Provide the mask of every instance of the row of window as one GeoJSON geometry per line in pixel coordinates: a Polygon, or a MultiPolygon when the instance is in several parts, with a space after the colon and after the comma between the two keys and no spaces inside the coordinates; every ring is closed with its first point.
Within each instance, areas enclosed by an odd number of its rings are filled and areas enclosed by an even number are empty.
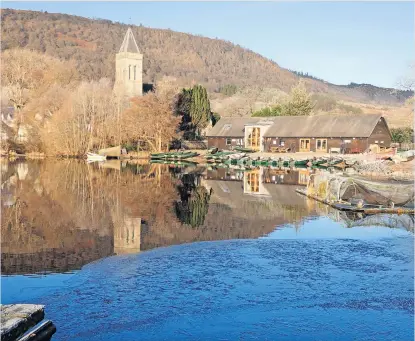
{"type": "Polygon", "coordinates": [[[235,141],[236,143],[236,145],[241,146],[243,146],[244,145],[243,140],[244,139],[238,139],[226,138],[226,145],[232,145],[232,141],[235,141]]]}

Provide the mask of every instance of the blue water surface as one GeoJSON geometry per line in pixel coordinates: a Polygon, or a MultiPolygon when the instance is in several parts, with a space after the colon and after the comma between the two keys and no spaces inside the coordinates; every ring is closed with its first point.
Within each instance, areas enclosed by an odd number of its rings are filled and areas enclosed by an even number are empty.
{"type": "Polygon", "coordinates": [[[2,303],[18,302],[46,304],[47,318],[53,320],[58,328],[53,340],[322,340],[413,340],[414,290],[413,234],[404,230],[378,227],[355,227],[349,230],[326,218],[306,221],[300,230],[290,226],[277,230],[264,238],[253,240],[239,240],[193,243],[157,249],[135,255],[110,257],[87,265],[80,271],[72,274],[50,275],[33,277],[11,276],[2,278],[2,303]]]}

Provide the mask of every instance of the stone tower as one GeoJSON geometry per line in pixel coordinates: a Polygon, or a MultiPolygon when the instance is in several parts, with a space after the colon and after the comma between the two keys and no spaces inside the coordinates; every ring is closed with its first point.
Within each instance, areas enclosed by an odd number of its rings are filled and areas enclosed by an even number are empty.
{"type": "Polygon", "coordinates": [[[129,97],[142,96],[143,92],[142,72],[143,68],[143,56],[140,52],[132,32],[131,28],[128,28],[119,52],[116,55],[116,64],[115,87],[117,90],[129,97]]]}

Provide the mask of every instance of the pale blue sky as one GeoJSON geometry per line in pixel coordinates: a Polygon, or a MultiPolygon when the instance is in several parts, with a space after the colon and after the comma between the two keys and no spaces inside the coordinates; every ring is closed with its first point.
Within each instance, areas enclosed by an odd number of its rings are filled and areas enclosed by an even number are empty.
{"type": "MultiPolygon", "coordinates": [[[[366,83],[387,87],[396,87],[399,79],[409,74],[410,70],[409,65],[415,60],[414,27],[414,2],[408,2],[7,2],[3,1],[2,8],[28,9],[71,14],[92,18],[102,18],[120,22],[157,28],[169,28],[173,30],[227,40],[252,50],[275,61],[282,67],[307,72],[315,76],[337,84],[347,84],[351,82],[366,83]]],[[[146,46],[140,46],[144,53],[146,46]]]]}

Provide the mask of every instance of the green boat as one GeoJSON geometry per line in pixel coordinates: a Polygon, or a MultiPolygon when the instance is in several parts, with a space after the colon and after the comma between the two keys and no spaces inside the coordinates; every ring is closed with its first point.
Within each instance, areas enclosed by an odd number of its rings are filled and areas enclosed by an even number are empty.
{"type": "Polygon", "coordinates": [[[331,160],[327,159],[325,163],[319,164],[318,167],[325,168],[331,167],[335,166],[334,167],[338,164],[342,163],[344,161],[341,159],[337,159],[331,160]]]}
{"type": "Polygon", "coordinates": [[[246,148],[237,146],[233,148],[235,149],[233,150],[235,150],[239,152],[251,153],[255,152],[255,150],[248,148],[246,148]]]}
{"type": "Polygon", "coordinates": [[[186,159],[192,157],[198,156],[198,153],[188,151],[190,152],[181,152],[161,153],[150,154],[151,159],[186,159]]]}
{"type": "Polygon", "coordinates": [[[267,166],[269,161],[267,160],[253,160],[252,163],[252,165],[257,166],[267,166]]]}
{"type": "Polygon", "coordinates": [[[318,159],[312,160],[312,165],[314,166],[318,166],[322,165],[328,161],[329,160],[325,158],[322,158],[318,159]]]}
{"type": "Polygon", "coordinates": [[[307,165],[309,161],[308,159],[304,159],[302,160],[295,160],[294,163],[295,166],[307,165]]]}
{"type": "Polygon", "coordinates": [[[153,159],[151,161],[150,159],[150,164],[162,164],[180,166],[195,166],[199,164],[196,162],[186,161],[182,161],[176,160],[178,161],[171,160],[153,159]]]}
{"type": "Polygon", "coordinates": [[[247,158],[244,158],[237,160],[237,164],[240,165],[246,165],[250,160],[250,159],[246,157],[247,158]]]}
{"type": "Polygon", "coordinates": [[[161,157],[165,155],[166,155],[165,151],[164,153],[153,153],[149,155],[153,158],[161,157]]]}
{"type": "Polygon", "coordinates": [[[220,151],[222,152],[217,152],[213,155],[216,156],[226,156],[230,155],[235,154],[235,152],[229,151],[220,151]]]}

